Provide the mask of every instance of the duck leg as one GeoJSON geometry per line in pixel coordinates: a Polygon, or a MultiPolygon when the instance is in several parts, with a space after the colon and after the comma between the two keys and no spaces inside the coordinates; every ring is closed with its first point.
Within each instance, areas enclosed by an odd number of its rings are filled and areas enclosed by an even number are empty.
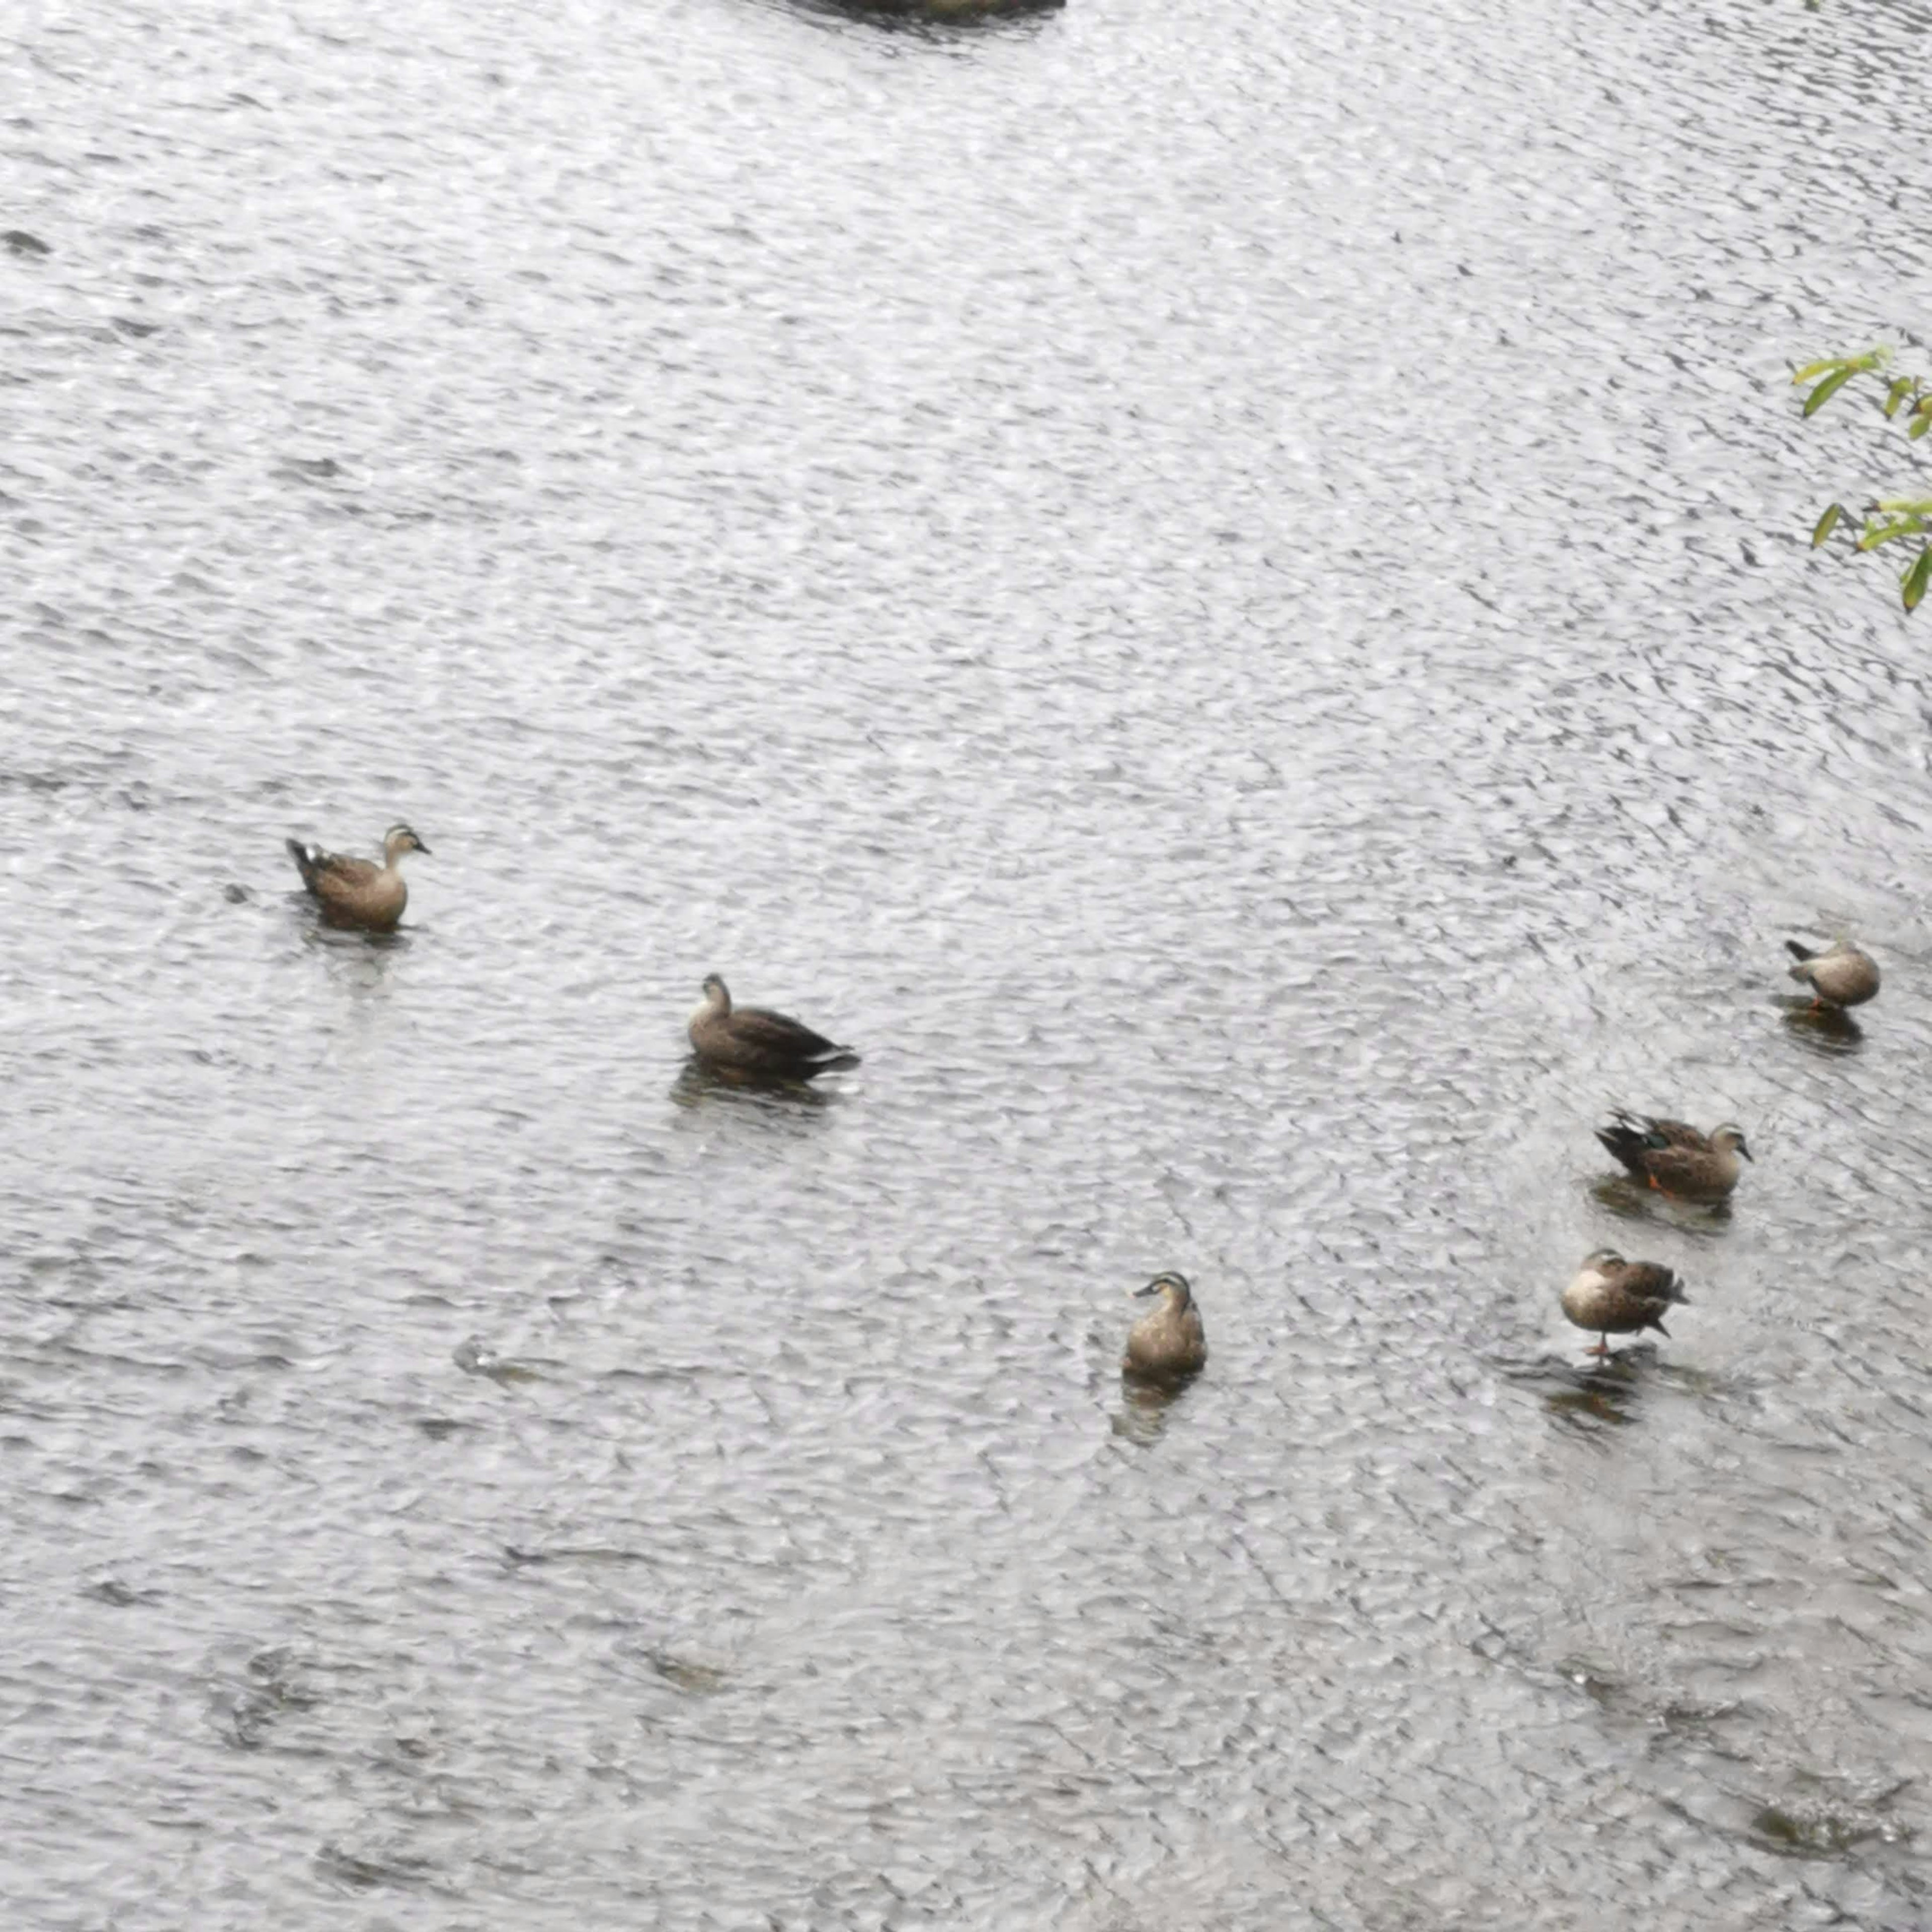
{"type": "Polygon", "coordinates": [[[1608,1358],[1614,1353],[1609,1345],[1607,1333],[1600,1336],[1600,1342],[1594,1347],[1586,1351],[1586,1354],[1592,1357],[1608,1358]]]}

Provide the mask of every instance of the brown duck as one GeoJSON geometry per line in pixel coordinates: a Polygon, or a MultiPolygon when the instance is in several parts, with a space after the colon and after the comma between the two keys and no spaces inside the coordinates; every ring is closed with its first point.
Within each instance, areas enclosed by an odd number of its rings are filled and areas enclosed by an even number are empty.
{"type": "Polygon", "coordinates": [[[1707,1136],[1680,1120],[1633,1114],[1618,1108],[1612,1112],[1610,1125],[1595,1130],[1599,1142],[1633,1175],[1664,1192],[1699,1202],[1720,1202],[1730,1196],[1741,1173],[1740,1159],[1753,1159],[1742,1129],[1733,1123],[1723,1124],[1707,1136]]]}
{"type": "Polygon", "coordinates": [[[1162,1273],[1133,1293],[1137,1298],[1159,1294],[1161,1305],[1137,1321],[1130,1331],[1122,1366],[1126,1374],[1146,1382],[1169,1383],[1180,1382],[1197,1373],[1204,1364],[1207,1352],[1203,1324],[1186,1277],[1172,1271],[1162,1273]]]}
{"type": "Polygon", "coordinates": [[[713,973],[703,982],[704,1002],[692,1016],[687,1031],[694,1053],[704,1065],[728,1078],[786,1082],[807,1081],[820,1073],[859,1066],[860,1055],[830,1040],[794,1019],[765,1009],[735,1006],[722,977],[713,973]]]}
{"type": "Polygon", "coordinates": [[[1566,1317],[1578,1328],[1599,1333],[1600,1343],[1588,1353],[1600,1356],[1610,1355],[1609,1335],[1636,1334],[1648,1328],[1668,1336],[1661,1318],[1669,1306],[1688,1304],[1680,1281],[1672,1270],[1656,1263],[1628,1261],[1614,1250],[1604,1247],[1590,1253],[1563,1293],[1561,1306],[1566,1317]]]}
{"type": "Polygon", "coordinates": [[[1843,1009],[1862,1004],[1874,998],[1880,990],[1880,974],[1876,962],[1856,946],[1841,938],[1822,950],[1798,940],[1786,940],[1786,946],[1796,962],[1788,970],[1793,978],[1809,984],[1814,994],[1814,1009],[1843,1009]]]}
{"type": "Polygon", "coordinates": [[[389,829],[385,837],[383,862],[380,866],[365,859],[328,853],[292,838],[285,842],[305,886],[322,908],[326,917],[336,923],[385,932],[395,926],[406,906],[409,894],[399,866],[402,856],[410,852],[430,853],[409,825],[398,823],[389,829]]]}

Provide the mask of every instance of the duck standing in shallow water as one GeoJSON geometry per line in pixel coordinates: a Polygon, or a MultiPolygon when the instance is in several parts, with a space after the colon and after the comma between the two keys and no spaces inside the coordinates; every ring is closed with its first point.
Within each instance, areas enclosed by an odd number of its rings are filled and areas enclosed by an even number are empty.
{"type": "Polygon", "coordinates": [[[1594,1130],[1600,1142],[1632,1175],[1662,1192],[1694,1201],[1714,1202],[1727,1198],[1741,1174],[1740,1159],[1753,1159],[1741,1127],[1729,1122],[1719,1126],[1707,1137],[1686,1122],[1636,1114],[1613,1109],[1611,1125],[1594,1130]]]}
{"type": "Polygon", "coordinates": [[[1814,994],[1814,1009],[1843,1010],[1870,1001],[1880,991],[1880,974],[1876,962],[1856,946],[1841,938],[1820,951],[1795,939],[1786,944],[1796,962],[1788,970],[1792,977],[1809,985],[1814,994]]]}
{"type": "Polygon", "coordinates": [[[785,1082],[807,1081],[818,1074],[858,1066],[861,1056],[784,1015],[756,1007],[735,1007],[722,977],[713,973],[702,983],[705,1001],[692,1016],[687,1030],[693,1050],[703,1064],[727,1078],[785,1082]]]}
{"type": "Polygon", "coordinates": [[[1610,1334],[1636,1334],[1651,1328],[1668,1336],[1661,1318],[1667,1308],[1689,1302],[1674,1271],[1658,1263],[1627,1261],[1614,1250],[1604,1248],[1591,1252],[1564,1292],[1561,1303],[1564,1316],[1576,1327],[1599,1334],[1599,1345],[1586,1352],[1601,1358],[1610,1355],[1610,1334]]]}
{"type": "Polygon", "coordinates": [[[428,849],[407,824],[398,823],[385,834],[383,862],[380,866],[368,860],[328,853],[290,838],[285,842],[306,886],[332,922],[386,932],[394,927],[407,904],[407,889],[399,867],[404,854],[416,851],[430,856],[428,849]]]}
{"type": "Polygon", "coordinates": [[[1197,1373],[1204,1364],[1207,1352],[1203,1324],[1186,1279],[1176,1272],[1163,1272],[1133,1292],[1136,1298],[1160,1294],[1161,1305],[1137,1321],[1130,1331],[1122,1366],[1124,1372],[1142,1380],[1163,1383],[1178,1383],[1197,1373]]]}

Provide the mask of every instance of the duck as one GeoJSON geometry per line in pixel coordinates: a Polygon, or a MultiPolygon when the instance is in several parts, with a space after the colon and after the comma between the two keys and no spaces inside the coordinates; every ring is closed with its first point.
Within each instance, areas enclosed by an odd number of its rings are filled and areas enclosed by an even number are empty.
{"type": "Polygon", "coordinates": [[[1192,1377],[1204,1366],[1207,1354],[1204,1327],[1188,1281],[1179,1273],[1164,1271],[1132,1293],[1138,1298],[1160,1294],[1161,1304],[1135,1322],[1129,1334],[1121,1368],[1130,1376],[1148,1382],[1174,1383],[1192,1377]]]}
{"type": "Polygon", "coordinates": [[[724,980],[714,972],[703,981],[704,1004],[692,1014],[687,1030],[697,1058],[712,1070],[730,1079],[804,1082],[821,1073],[860,1065],[861,1056],[788,1016],[763,1008],[735,1006],[724,980]]]}
{"type": "Polygon", "coordinates": [[[1599,1142],[1634,1176],[1661,1192],[1692,1200],[1712,1202],[1724,1200],[1733,1190],[1741,1172],[1740,1160],[1754,1159],[1741,1126],[1729,1121],[1718,1126],[1707,1136],[1686,1122],[1613,1110],[1610,1125],[1594,1130],[1599,1142]]]}
{"type": "Polygon", "coordinates": [[[1648,1328],[1669,1336],[1661,1318],[1667,1307],[1689,1304],[1676,1272],[1655,1262],[1628,1261],[1613,1249],[1600,1247],[1586,1256],[1561,1298],[1564,1315],[1577,1328],[1599,1333],[1599,1345],[1586,1352],[1596,1356],[1610,1356],[1609,1335],[1637,1334],[1648,1328]]]}
{"type": "Polygon", "coordinates": [[[1799,940],[1787,940],[1786,946],[1796,962],[1787,969],[1792,978],[1809,984],[1814,993],[1814,1009],[1842,1010],[1866,1003],[1875,997],[1880,988],[1880,973],[1876,961],[1856,945],[1841,938],[1822,950],[1799,940]]]}
{"type": "Polygon", "coordinates": [[[328,853],[292,838],[285,843],[308,890],[333,922],[387,932],[395,926],[407,904],[407,889],[399,867],[401,857],[411,851],[431,856],[429,849],[409,825],[398,822],[385,833],[382,865],[361,858],[328,853]]]}

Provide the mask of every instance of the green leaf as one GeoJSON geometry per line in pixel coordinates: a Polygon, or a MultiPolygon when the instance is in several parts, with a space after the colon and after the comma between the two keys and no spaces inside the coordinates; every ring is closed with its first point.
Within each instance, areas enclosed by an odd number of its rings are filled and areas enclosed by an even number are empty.
{"type": "Polygon", "coordinates": [[[1811,538],[1811,548],[1816,548],[1826,542],[1845,511],[1842,504],[1834,502],[1828,506],[1815,524],[1811,538]]]}
{"type": "Polygon", "coordinates": [[[1790,380],[1794,386],[1810,381],[1828,371],[1845,369],[1848,365],[1847,358],[1834,357],[1813,362],[1797,370],[1790,380]]]}
{"type": "Polygon", "coordinates": [[[1932,428],[1932,411],[1922,410],[1915,413],[1907,428],[1908,439],[1915,440],[1925,434],[1929,428],[1932,428]]]}
{"type": "Polygon", "coordinates": [[[1869,551],[1898,538],[1920,534],[1925,527],[1924,519],[1915,517],[1907,517],[1884,525],[1868,523],[1865,530],[1857,541],[1856,548],[1862,552],[1869,551]]]}
{"type": "Polygon", "coordinates": [[[1888,420],[1894,416],[1906,398],[1916,392],[1918,385],[1917,379],[1906,377],[1895,378],[1888,386],[1882,412],[1888,420]]]}
{"type": "Polygon", "coordinates": [[[1848,365],[1841,368],[1817,384],[1805,400],[1802,415],[1808,418],[1856,374],[1861,372],[1855,367],[1848,365]]]}
{"type": "Polygon", "coordinates": [[[1925,593],[1928,582],[1932,580],[1932,545],[1929,545],[1921,551],[1918,557],[1902,580],[1902,594],[1904,607],[1908,612],[1914,610],[1925,593]]]}
{"type": "Polygon", "coordinates": [[[1876,507],[1880,510],[1898,514],[1920,516],[1932,514],[1932,498],[1900,498],[1880,500],[1876,507]]]}

